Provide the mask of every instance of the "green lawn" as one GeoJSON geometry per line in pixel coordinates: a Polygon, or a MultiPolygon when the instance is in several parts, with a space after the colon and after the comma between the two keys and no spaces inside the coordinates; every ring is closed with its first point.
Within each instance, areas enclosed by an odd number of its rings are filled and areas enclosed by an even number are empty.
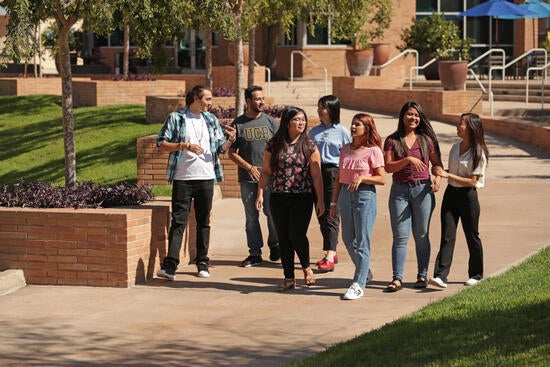
{"type": "MultiPolygon", "coordinates": [[[[19,177],[24,177],[28,181],[50,181],[56,184],[64,184],[64,160],[63,131],[61,111],[61,100],[60,96],[44,95],[35,95],[22,97],[0,97],[0,163],[0,184],[14,184],[19,177]]],[[[146,124],[145,119],[145,107],[141,105],[117,105],[115,106],[91,107],[74,109],[77,180],[81,182],[88,181],[109,184],[127,180],[136,182],[136,138],[158,133],[160,124],[146,124]]],[[[169,187],[154,188],[156,195],[169,195],[169,187]]]]}
{"type": "MultiPolygon", "coordinates": [[[[309,359],[290,365],[295,367],[302,366],[491,366],[497,367],[536,366],[550,366],[550,277],[547,272],[550,267],[550,246],[499,277],[486,279],[478,285],[430,305],[418,312],[344,343],[336,345],[309,359]]],[[[346,320],[343,316],[342,327],[354,320],[346,320]]],[[[364,312],[369,312],[367,303],[364,312]]]]}

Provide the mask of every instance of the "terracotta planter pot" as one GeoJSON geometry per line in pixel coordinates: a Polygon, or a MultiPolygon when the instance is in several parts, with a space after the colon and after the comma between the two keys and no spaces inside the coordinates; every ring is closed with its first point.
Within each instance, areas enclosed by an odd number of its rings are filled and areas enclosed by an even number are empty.
{"type": "MultiPolygon", "coordinates": [[[[233,42],[229,43],[228,42],[227,54],[230,65],[235,65],[235,60],[236,60],[235,56],[234,43],[233,42]]],[[[244,65],[248,65],[249,57],[249,44],[247,43],[243,43],[243,61],[244,65]]]]}
{"type": "Polygon", "coordinates": [[[466,81],[467,75],[467,61],[439,61],[439,76],[444,90],[463,90],[466,81]]]}
{"type": "Polygon", "coordinates": [[[373,51],[371,47],[371,49],[353,50],[346,50],[345,54],[348,67],[351,76],[369,76],[373,63],[373,51]]]}
{"type": "Polygon", "coordinates": [[[374,56],[373,63],[373,65],[382,65],[388,61],[390,57],[390,44],[388,43],[379,43],[375,44],[372,44],[374,56]]]}

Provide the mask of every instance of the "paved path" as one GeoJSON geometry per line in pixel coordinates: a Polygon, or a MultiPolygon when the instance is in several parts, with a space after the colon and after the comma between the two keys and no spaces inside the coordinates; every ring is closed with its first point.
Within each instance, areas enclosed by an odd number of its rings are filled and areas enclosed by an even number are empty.
{"type": "MultiPolygon", "coordinates": [[[[212,276],[208,279],[198,279],[192,266],[180,267],[175,283],[157,280],[128,289],[50,286],[29,286],[14,293],[0,297],[0,366],[101,366],[105,365],[146,366],[279,366],[314,354],[335,343],[350,339],[463,289],[462,283],[467,279],[467,252],[463,236],[459,233],[456,252],[447,290],[442,291],[431,288],[421,291],[412,288],[416,273],[414,246],[410,246],[405,272],[405,289],[391,295],[382,291],[391,278],[391,235],[387,205],[390,183],[378,190],[378,215],[374,231],[372,262],[374,280],[367,287],[364,299],[343,302],[340,298],[349,285],[353,269],[345,250],[340,246],[340,262],[334,273],[318,274],[318,285],[310,290],[302,286],[301,271],[297,270],[299,289],[282,294],[273,291],[282,278],[281,265],[268,263],[260,267],[244,269],[237,266],[247,254],[244,232],[244,217],[240,200],[226,199],[216,202],[212,239],[212,276]]],[[[488,169],[487,187],[479,192],[482,211],[480,231],[485,250],[486,276],[498,273],[549,243],[550,237],[550,154],[494,135],[487,135],[491,157],[488,169]]],[[[445,162],[451,144],[456,140],[454,126],[435,122],[434,127],[440,138],[445,162]]],[[[318,222],[313,218],[309,231],[313,263],[322,255],[318,222]]],[[[431,232],[432,246],[431,273],[440,234],[439,213],[443,187],[433,219],[431,232]]],[[[376,114],[375,120],[382,136],[386,136],[396,128],[396,117],[376,114]]],[[[341,119],[347,125],[355,111],[345,110],[341,119]]]]}

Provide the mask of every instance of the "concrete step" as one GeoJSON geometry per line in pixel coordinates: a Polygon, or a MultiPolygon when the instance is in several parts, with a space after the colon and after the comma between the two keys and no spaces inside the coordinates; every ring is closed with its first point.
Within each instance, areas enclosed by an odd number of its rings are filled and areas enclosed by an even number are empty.
{"type": "Polygon", "coordinates": [[[26,283],[24,275],[23,270],[17,269],[13,269],[11,270],[7,270],[0,272],[0,296],[13,292],[17,290],[26,286],[26,283]]]}

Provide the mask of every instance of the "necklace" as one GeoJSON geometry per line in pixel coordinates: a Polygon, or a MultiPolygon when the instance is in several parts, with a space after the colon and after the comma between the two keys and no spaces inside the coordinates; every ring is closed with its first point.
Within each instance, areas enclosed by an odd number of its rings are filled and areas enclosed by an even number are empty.
{"type": "MultiPolygon", "coordinates": [[[[204,137],[204,121],[201,115],[199,115],[198,118],[193,118],[191,126],[192,126],[193,134],[198,143],[195,144],[201,145],[203,137],[204,137]]],[[[195,117],[193,116],[191,115],[191,117],[195,117]]]]}

